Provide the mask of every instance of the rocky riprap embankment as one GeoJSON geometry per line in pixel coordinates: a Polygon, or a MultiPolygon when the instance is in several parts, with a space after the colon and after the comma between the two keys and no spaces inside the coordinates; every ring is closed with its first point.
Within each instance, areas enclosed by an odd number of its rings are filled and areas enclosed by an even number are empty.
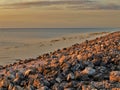
{"type": "Polygon", "coordinates": [[[76,44],[72,46],[67,48],[63,48],[62,50],[58,50],[49,54],[45,54],[36,58],[37,59],[24,60],[20,60],[20,61],[13,64],[8,65],[4,66],[0,66],[0,90],[120,90],[120,32],[118,31],[102,37],[90,41],[86,41],[80,44],[76,44]]]}

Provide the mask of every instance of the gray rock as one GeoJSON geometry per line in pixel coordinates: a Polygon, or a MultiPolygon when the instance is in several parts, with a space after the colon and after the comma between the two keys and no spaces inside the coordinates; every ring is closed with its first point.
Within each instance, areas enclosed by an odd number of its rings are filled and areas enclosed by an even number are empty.
{"type": "Polygon", "coordinates": [[[34,86],[30,85],[26,88],[29,90],[35,90],[34,86]]]}
{"type": "Polygon", "coordinates": [[[76,66],[71,67],[72,72],[73,71],[76,71],[81,69],[85,67],[80,63],[78,64],[74,65],[76,66]]]}
{"type": "Polygon", "coordinates": [[[12,90],[24,90],[22,87],[18,86],[14,86],[12,90]]]}
{"type": "Polygon", "coordinates": [[[92,67],[93,69],[94,65],[91,61],[84,61],[83,63],[88,67],[92,67]]]}
{"type": "Polygon", "coordinates": [[[15,75],[13,74],[11,74],[7,77],[13,80],[15,79],[15,75]]]}
{"type": "Polygon", "coordinates": [[[24,79],[24,77],[23,73],[19,72],[16,73],[16,78],[24,79]]]}
{"type": "Polygon", "coordinates": [[[43,81],[44,85],[49,87],[50,85],[50,83],[46,80],[43,81]]]}
{"type": "Polygon", "coordinates": [[[50,89],[46,86],[44,86],[39,89],[40,90],[48,90],[50,89]]]}
{"type": "Polygon", "coordinates": [[[61,83],[62,79],[59,77],[57,77],[56,80],[58,83],[61,83]]]}
{"type": "Polygon", "coordinates": [[[9,89],[5,88],[1,87],[0,90],[7,90],[9,89]]]}
{"type": "Polygon", "coordinates": [[[82,72],[83,74],[94,75],[96,71],[96,70],[91,67],[86,67],[82,72]]]}
{"type": "Polygon", "coordinates": [[[107,68],[103,66],[102,66],[98,67],[98,68],[101,73],[105,73],[107,70],[106,71],[107,68]]]}

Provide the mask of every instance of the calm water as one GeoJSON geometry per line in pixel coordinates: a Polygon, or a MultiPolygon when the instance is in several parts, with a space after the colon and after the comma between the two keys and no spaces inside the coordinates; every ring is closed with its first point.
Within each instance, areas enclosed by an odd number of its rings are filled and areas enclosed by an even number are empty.
{"type": "Polygon", "coordinates": [[[20,29],[16,28],[12,29],[8,28],[9,29],[0,29],[0,38],[3,37],[10,38],[8,37],[15,38],[42,38],[40,39],[46,38],[50,38],[59,37],[63,35],[75,33],[92,32],[97,32],[112,31],[116,31],[120,30],[119,28],[46,28],[48,29],[42,28],[27,28],[23,29],[25,28],[20,29]]]}

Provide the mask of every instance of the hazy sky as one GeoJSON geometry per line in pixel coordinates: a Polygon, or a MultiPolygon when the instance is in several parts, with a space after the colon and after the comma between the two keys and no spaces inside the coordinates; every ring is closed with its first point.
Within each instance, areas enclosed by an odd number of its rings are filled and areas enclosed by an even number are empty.
{"type": "Polygon", "coordinates": [[[120,27],[120,0],[0,0],[0,27],[18,27],[22,28],[26,27],[35,28],[53,28],[58,27],[62,28],[67,27],[108,27],[120,27]]]}

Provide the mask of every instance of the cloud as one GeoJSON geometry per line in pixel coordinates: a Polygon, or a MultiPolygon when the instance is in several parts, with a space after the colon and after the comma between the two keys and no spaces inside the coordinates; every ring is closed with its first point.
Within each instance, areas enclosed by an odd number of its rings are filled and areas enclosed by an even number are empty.
{"type": "Polygon", "coordinates": [[[74,9],[79,10],[83,9],[81,10],[86,10],[87,8],[87,10],[91,9],[89,10],[93,9],[91,10],[96,9],[94,10],[98,9],[101,9],[110,10],[108,9],[112,10],[110,9],[115,10],[120,10],[120,2],[119,5],[117,1],[119,0],[111,1],[112,0],[105,2],[105,0],[100,0],[102,1],[96,0],[33,0],[35,1],[31,0],[27,0],[29,1],[23,0],[21,3],[21,0],[16,0],[16,1],[9,3],[10,2],[5,3],[5,2],[0,5],[1,8],[11,9],[28,8],[38,7],[42,7],[46,8],[47,6],[47,9],[53,10],[66,9],[74,9]],[[65,7],[64,8],[60,7],[61,5],[65,7]]]}

